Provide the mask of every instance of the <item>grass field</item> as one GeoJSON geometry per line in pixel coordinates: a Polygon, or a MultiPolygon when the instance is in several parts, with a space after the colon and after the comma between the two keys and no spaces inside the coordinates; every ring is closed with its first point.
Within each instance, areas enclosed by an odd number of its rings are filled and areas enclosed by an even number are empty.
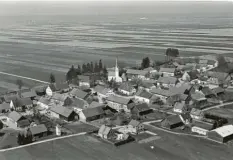
{"type": "Polygon", "coordinates": [[[229,109],[231,108],[216,108],[214,109],[209,110],[204,112],[211,115],[214,115],[229,119],[233,119],[233,108],[229,109]]]}

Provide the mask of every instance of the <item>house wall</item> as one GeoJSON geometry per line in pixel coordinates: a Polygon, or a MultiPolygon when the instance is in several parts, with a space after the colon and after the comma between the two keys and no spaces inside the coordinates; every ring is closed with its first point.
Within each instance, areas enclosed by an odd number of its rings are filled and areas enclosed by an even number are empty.
{"type": "Polygon", "coordinates": [[[123,109],[125,112],[129,112],[128,107],[127,109],[127,105],[125,105],[113,102],[109,101],[107,101],[109,107],[110,107],[114,109],[119,112],[119,111],[123,109]]]}
{"type": "Polygon", "coordinates": [[[206,136],[208,132],[209,131],[198,127],[193,126],[195,127],[192,127],[191,131],[195,133],[202,134],[200,135],[205,135],[206,136]]]}
{"type": "Polygon", "coordinates": [[[134,95],[132,94],[136,93],[136,89],[131,90],[133,91],[128,91],[121,89],[117,89],[124,94],[129,95],[134,95]]]}
{"type": "Polygon", "coordinates": [[[162,95],[154,94],[154,95],[158,97],[165,103],[167,102],[167,99],[168,97],[162,95]]]}
{"type": "Polygon", "coordinates": [[[90,87],[90,83],[88,82],[79,82],[79,86],[86,86],[90,87]]]}
{"type": "Polygon", "coordinates": [[[43,103],[39,102],[37,102],[37,105],[45,109],[49,109],[49,106],[43,103]]]}
{"type": "Polygon", "coordinates": [[[163,73],[163,77],[173,77],[174,75],[174,73],[166,72],[161,72],[163,73]]]}
{"type": "Polygon", "coordinates": [[[222,137],[217,133],[214,131],[210,131],[210,133],[209,131],[207,135],[208,137],[208,138],[219,142],[222,143],[224,142],[223,137],[222,137]]]}
{"type": "Polygon", "coordinates": [[[46,93],[48,96],[52,96],[52,92],[53,93],[50,87],[48,86],[46,89],[46,93]]]}
{"type": "Polygon", "coordinates": [[[79,120],[85,122],[86,122],[86,117],[83,113],[82,111],[80,112],[79,112],[78,116],[79,114],[79,120]]]}
{"type": "Polygon", "coordinates": [[[143,97],[135,96],[135,99],[140,102],[144,102],[148,104],[150,103],[150,99],[148,99],[143,97]]]}
{"type": "Polygon", "coordinates": [[[183,113],[183,110],[174,108],[173,111],[177,113],[183,113]]]}
{"type": "Polygon", "coordinates": [[[50,115],[55,118],[60,118],[59,114],[56,113],[52,111],[50,111],[50,115]]]}

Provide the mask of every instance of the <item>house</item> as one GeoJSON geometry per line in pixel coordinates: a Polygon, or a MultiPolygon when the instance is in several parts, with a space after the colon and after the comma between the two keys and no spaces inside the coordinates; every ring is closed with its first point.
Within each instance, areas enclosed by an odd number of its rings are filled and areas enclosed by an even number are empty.
{"type": "Polygon", "coordinates": [[[157,80],[155,84],[147,81],[143,81],[141,85],[140,84],[139,89],[144,90],[146,90],[148,92],[157,86],[154,85],[157,84],[157,80]]]}
{"type": "Polygon", "coordinates": [[[129,81],[130,81],[135,78],[138,78],[144,80],[148,79],[147,76],[149,72],[148,71],[140,70],[128,69],[126,73],[129,81]]]}
{"type": "Polygon", "coordinates": [[[197,70],[193,70],[189,72],[187,72],[189,76],[190,80],[191,81],[197,79],[199,76],[199,72],[197,70]]]}
{"type": "Polygon", "coordinates": [[[174,87],[177,83],[178,81],[178,79],[174,77],[160,77],[157,82],[157,86],[162,86],[166,88],[174,87]]]}
{"type": "Polygon", "coordinates": [[[50,113],[51,117],[52,117],[65,120],[66,121],[72,121],[76,119],[76,113],[72,110],[62,106],[57,106],[55,107],[51,107],[50,109],[50,113]]]}
{"type": "Polygon", "coordinates": [[[149,108],[147,103],[143,103],[141,104],[137,104],[133,107],[131,109],[131,114],[137,116],[139,118],[145,118],[147,114],[151,113],[154,111],[150,108],[149,108]]]}
{"type": "Polygon", "coordinates": [[[94,92],[98,93],[97,94],[98,99],[100,103],[104,103],[107,97],[111,96],[109,95],[114,95],[114,93],[112,89],[106,88],[103,86],[99,85],[94,88],[94,92]]]}
{"type": "Polygon", "coordinates": [[[105,108],[106,105],[104,104],[99,103],[95,101],[92,101],[92,102],[89,106],[88,108],[92,108],[99,107],[105,108]]]}
{"type": "Polygon", "coordinates": [[[225,143],[233,139],[233,125],[227,125],[220,127],[208,132],[207,136],[208,136],[209,139],[222,143],[225,143]]]}
{"type": "Polygon", "coordinates": [[[86,76],[80,75],[78,77],[79,82],[79,86],[86,86],[90,87],[90,76],[86,76]]]}
{"type": "Polygon", "coordinates": [[[149,74],[154,73],[158,71],[152,67],[147,67],[149,68],[145,68],[144,71],[151,73],[149,74]]]}
{"type": "Polygon", "coordinates": [[[171,91],[157,88],[153,88],[151,91],[152,95],[153,93],[153,98],[155,96],[159,98],[165,103],[167,102],[167,100],[169,97],[174,95],[171,91]]]}
{"type": "Polygon", "coordinates": [[[136,93],[136,89],[128,82],[125,82],[121,83],[122,84],[118,87],[118,91],[124,94],[129,96],[130,95],[134,95],[132,94],[136,93]]]}
{"type": "Polygon", "coordinates": [[[24,91],[20,93],[22,99],[23,98],[30,98],[32,101],[36,96],[37,98],[37,95],[35,91],[33,90],[28,90],[24,91]]]}
{"type": "Polygon", "coordinates": [[[217,86],[220,86],[224,84],[224,82],[227,82],[231,80],[231,79],[228,73],[220,72],[216,72],[208,71],[206,74],[206,75],[208,78],[207,82],[210,84],[217,86]]]}
{"type": "Polygon", "coordinates": [[[192,94],[191,93],[191,98],[190,105],[195,104],[193,105],[201,106],[199,105],[203,104],[207,102],[207,100],[204,94],[200,91],[199,91],[197,92],[196,92],[192,94]]]}
{"type": "Polygon", "coordinates": [[[180,115],[171,115],[167,117],[161,121],[161,126],[168,129],[172,129],[183,126],[183,123],[179,116],[180,115]]]}
{"type": "Polygon", "coordinates": [[[134,134],[137,134],[141,132],[142,131],[144,131],[144,125],[138,121],[134,120],[131,120],[128,125],[127,127],[130,132],[134,134]]]}
{"type": "Polygon", "coordinates": [[[150,102],[150,100],[153,95],[154,94],[152,94],[149,92],[145,90],[139,90],[135,95],[135,99],[136,101],[145,103],[149,104],[150,102]]]}
{"type": "Polygon", "coordinates": [[[190,91],[192,90],[193,86],[187,83],[182,83],[184,84],[178,84],[174,87],[170,87],[169,90],[171,92],[175,95],[180,94],[184,94],[189,95],[190,91]]]}
{"type": "Polygon", "coordinates": [[[217,96],[224,94],[225,90],[221,87],[217,87],[217,88],[212,89],[213,94],[217,96]]]}
{"type": "Polygon", "coordinates": [[[174,103],[181,102],[185,102],[183,103],[188,104],[189,100],[188,95],[184,94],[176,94],[171,96],[167,99],[167,103],[171,106],[174,106],[176,104],[174,103]]]}
{"type": "Polygon", "coordinates": [[[0,104],[0,113],[5,113],[10,112],[11,108],[9,103],[3,102],[4,103],[0,104]]]}
{"type": "Polygon", "coordinates": [[[190,75],[186,72],[185,71],[181,78],[182,81],[189,82],[191,79],[190,75]]]}
{"type": "Polygon", "coordinates": [[[29,120],[23,116],[19,113],[15,111],[11,112],[8,114],[8,120],[12,122],[14,125],[14,127],[24,128],[29,126],[30,124],[29,120]]]}
{"type": "Polygon", "coordinates": [[[100,106],[101,107],[88,108],[84,109],[80,112],[79,113],[79,117],[80,121],[82,121],[86,122],[95,120],[100,119],[104,117],[105,113],[102,107],[100,106]]]}
{"type": "Polygon", "coordinates": [[[161,74],[162,72],[163,77],[173,77],[175,74],[175,70],[177,69],[173,68],[163,68],[161,67],[159,71],[161,74]]]}
{"type": "Polygon", "coordinates": [[[85,100],[88,96],[89,94],[86,92],[79,89],[75,89],[75,87],[70,93],[70,95],[74,97],[75,98],[76,97],[77,98],[84,99],[85,100]]]}
{"type": "Polygon", "coordinates": [[[55,84],[50,84],[46,89],[46,93],[48,96],[52,96],[52,95],[54,92],[63,93],[69,92],[70,88],[68,84],[66,83],[53,83],[55,84]]]}
{"type": "Polygon", "coordinates": [[[46,90],[48,86],[44,85],[39,85],[41,86],[35,86],[33,89],[36,93],[38,96],[44,96],[46,94],[46,90]]]}
{"type": "Polygon", "coordinates": [[[29,98],[19,98],[14,101],[13,102],[13,106],[12,106],[15,111],[24,111],[26,109],[32,108],[33,106],[33,101],[29,98]]]}
{"type": "Polygon", "coordinates": [[[39,124],[41,125],[37,125],[29,128],[30,133],[31,132],[33,139],[33,141],[35,141],[40,138],[43,137],[47,136],[48,130],[44,124],[39,124]]]}
{"type": "Polygon", "coordinates": [[[50,100],[48,98],[42,97],[41,97],[37,103],[37,105],[43,109],[49,109],[50,100]]]}
{"type": "Polygon", "coordinates": [[[15,94],[11,94],[13,95],[4,95],[3,100],[7,103],[11,103],[11,101],[14,101],[19,98],[19,96],[15,94]]]}
{"type": "Polygon", "coordinates": [[[215,93],[208,87],[203,87],[201,90],[201,91],[205,96],[207,98],[211,98],[215,97],[215,93]]]}
{"type": "Polygon", "coordinates": [[[87,108],[89,107],[88,103],[84,100],[77,98],[70,98],[72,99],[68,99],[64,102],[64,106],[67,107],[69,107],[73,109],[77,114],[82,111],[82,110],[87,108]]]}
{"type": "Polygon", "coordinates": [[[51,98],[51,102],[56,103],[54,104],[64,105],[65,100],[69,98],[68,95],[57,93],[53,93],[53,94],[51,98]]]}
{"type": "Polygon", "coordinates": [[[177,113],[181,114],[182,113],[186,113],[187,111],[187,107],[184,101],[180,102],[176,102],[173,109],[174,112],[177,113]]]}
{"type": "Polygon", "coordinates": [[[134,103],[131,99],[127,98],[125,98],[118,96],[112,95],[108,97],[107,97],[106,101],[107,101],[108,106],[112,108],[113,109],[114,109],[119,112],[119,111],[124,110],[126,112],[130,112],[129,108],[133,105],[134,105],[134,103]]]}
{"type": "Polygon", "coordinates": [[[114,132],[113,132],[112,128],[109,127],[105,125],[102,125],[99,130],[98,133],[99,136],[104,139],[109,139],[112,135],[113,137],[114,132]]]}
{"type": "Polygon", "coordinates": [[[204,116],[204,112],[203,114],[202,110],[194,108],[192,108],[190,114],[191,118],[198,120],[201,120],[204,116]]]}
{"type": "Polygon", "coordinates": [[[207,135],[207,133],[211,130],[215,128],[215,124],[213,123],[208,122],[199,120],[194,120],[193,122],[193,126],[191,130],[193,130],[191,131],[202,135],[207,135]]]}

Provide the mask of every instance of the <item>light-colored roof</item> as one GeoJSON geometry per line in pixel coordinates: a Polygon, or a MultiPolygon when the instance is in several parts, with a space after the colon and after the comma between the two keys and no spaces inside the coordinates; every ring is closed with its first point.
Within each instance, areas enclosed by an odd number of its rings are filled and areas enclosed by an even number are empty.
{"type": "Polygon", "coordinates": [[[199,109],[193,108],[192,109],[190,113],[191,115],[200,116],[202,113],[203,112],[199,109]]]}
{"type": "Polygon", "coordinates": [[[21,94],[22,98],[30,98],[38,96],[37,95],[35,91],[33,90],[29,90],[31,91],[23,92],[21,94]]]}
{"type": "Polygon", "coordinates": [[[119,89],[124,90],[130,92],[134,89],[136,89],[131,85],[132,84],[128,82],[124,82],[120,84],[122,85],[119,86],[119,89]]]}
{"type": "Polygon", "coordinates": [[[141,70],[128,69],[126,73],[128,74],[137,75],[141,75],[145,76],[148,72],[149,71],[141,70]]]}
{"type": "Polygon", "coordinates": [[[178,109],[182,110],[185,106],[185,103],[180,102],[176,102],[174,108],[174,109],[178,109]]]}
{"type": "Polygon", "coordinates": [[[44,97],[41,97],[38,102],[48,105],[50,102],[50,100],[44,97]]]}
{"type": "Polygon", "coordinates": [[[144,90],[140,90],[136,93],[136,97],[137,96],[150,99],[151,98],[153,94],[151,94],[151,93],[144,90]]]}
{"type": "Polygon", "coordinates": [[[95,108],[91,108],[83,109],[82,111],[86,118],[91,117],[98,116],[99,115],[103,115],[105,113],[103,109],[101,108],[103,107],[93,107],[95,108]]]}
{"type": "Polygon", "coordinates": [[[89,108],[93,108],[102,106],[106,106],[103,104],[99,103],[95,101],[91,101],[93,102],[89,105],[89,108]]]}
{"type": "Polygon", "coordinates": [[[88,93],[83,91],[79,89],[75,89],[75,87],[70,93],[74,96],[78,97],[82,99],[84,99],[88,94],[88,93]]]}
{"type": "Polygon", "coordinates": [[[43,133],[48,131],[45,125],[43,124],[38,125],[33,127],[30,127],[30,132],[31,130],[32,135],[37,135],[35,134],[43,133]]]}
{"type": "Polygon", "coordinates": [[[9,113],[8,117],[16,122],[23,117],[21,114],[15,111],[14,111],[10,113],[9,113]]]}
{"type": "Polygon", "coordinates": [[[79,75],[78,78],[80,81],[85,82],[90,82],[90,76],[87,76],[79,75]]]}
{"type": "Polygon", "coordinates": [[[57,93],[53,93],[52,98],[53,99],[63,102],[65,101],[68,96],[63,94],[57,93]]]}
{"type": "Polygon", "coordinates": [[[137,127],[140,123],[140,122],[135,120],[131,120],[129,124],[127,125],[130,125],[134,127],[137,127]]]}
{"type": "Polygon", "coordinates": [[[213,130],[211,131],[217,132],[220,136],[225,137],[226,137],[233,134],[233,125],[225,125],[227,126],[223,126],[213,130]]]}
{"type": "Polygon", "coordinates": [[[165,90],[157,88],[153,88],[151,91],[152,95],[153,94],[161,95],[167,97],[174,95],[171,91],[167,90],[165,90]]]}
{"type": "Polygon", "coordinates": [[[175,68],[160,68],[159,72],[161,72],[174,73],[175,72],[175,68]]]}
{"type": "Polygon", "coordinates": [[[145,68],[144,71],[155,71],[157,70],[152,67],[147,67],[149,68],[145,68]]]}
{"type": "Polygon", "coordinates": [[[126,98],[125,98],[118,96],[112,95],[108,97],[107,100],[108,101],[116,102],[117,103],[127,105],[130,101],[132,99],[126,98]]]}
{"type": "Polygon", "coordinates": [[[73,110],[60,106],[58,106],[50,108],[51,111],[56,113],[65,117],[69,117],[70,115],[73,111],[73,110]]]}
{"type": "Polygon", "coordinates": [[[158,83],[171,84],[175,84],[176,83],[178,79],[174,77],[161,77],[158,79],[158,83]]]}

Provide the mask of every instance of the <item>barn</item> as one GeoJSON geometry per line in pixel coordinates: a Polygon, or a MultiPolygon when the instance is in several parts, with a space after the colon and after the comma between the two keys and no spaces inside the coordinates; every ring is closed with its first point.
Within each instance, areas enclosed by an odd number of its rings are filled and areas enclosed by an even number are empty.
{"type": "Polygon", "coordinates": [[[221,143],[225,143],[233,139],[233,125],[226,125],[221,127],[220,127],[209,132],[208,133],[208,138],[221,143]]]}
{"type": "Polygon", "coordinates": [[[183,123],[179,116],[177,115],[172,115],[170,116],[169,116],[161,121],[161,126],[165,128],[172,129],[179,127],[183,125],[183,123]]]}

